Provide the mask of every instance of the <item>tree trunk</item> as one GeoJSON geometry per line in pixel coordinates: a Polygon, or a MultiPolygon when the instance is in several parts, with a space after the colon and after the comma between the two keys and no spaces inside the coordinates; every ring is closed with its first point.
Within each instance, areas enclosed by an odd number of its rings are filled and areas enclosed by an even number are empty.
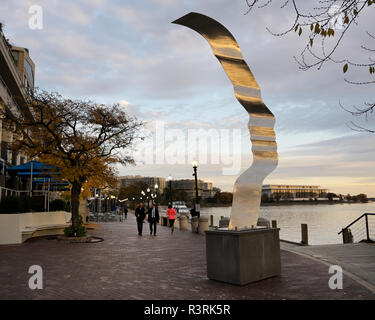
{"type": "Polygon", "coordinates": [[[79,224],[79,197],[81,192],[81,188],[82,186],[79,182],[75,181],[72,185],[71,194],[71,200],[72,220],[72,226],[75,234],[76,236],[77,232],[79,224]]]}

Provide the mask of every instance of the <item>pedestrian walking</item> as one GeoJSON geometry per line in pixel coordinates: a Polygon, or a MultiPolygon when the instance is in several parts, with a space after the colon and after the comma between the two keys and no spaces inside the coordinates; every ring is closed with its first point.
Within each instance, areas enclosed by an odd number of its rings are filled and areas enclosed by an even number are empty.
{"type": "Polygon", "coordinates": [[[136,208],[135,213],[136,218],[137,222],[138,234],[140,236],[142,236],[143,224],[144,220],[146,216],[145,207],[144,209],[143,203],[140,203],[138,207],[136,208]]]}
{"type": "Polygon", "coordinates": [[[158,207],[154,204],[152,204],[152,208],[149,209],[147,213],[148,213],[148,220],[150,228],[150,235],[154,234],[154,236],[156,236],[157,228],[157,224],[159,221],[159,214],[158,207]]]}
{"type": "Polygon", "coordinates": [[[171,234],[173,234],[174,230],[174,224],[176,217],[176,212],[174,208],[173,209],[172,205],[169,205],[168,208],[167,213],[169,221],[169,225],[171,228],[171,234]]]}

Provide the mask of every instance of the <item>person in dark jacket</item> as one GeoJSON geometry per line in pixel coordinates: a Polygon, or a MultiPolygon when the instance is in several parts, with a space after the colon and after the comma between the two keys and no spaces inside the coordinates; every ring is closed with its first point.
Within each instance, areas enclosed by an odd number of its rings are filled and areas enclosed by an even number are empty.
{"type": "Polygon", "coordinates": [[[145,221],[146,214],[145,209],[143,205],[143,203],[140,203],[138,207],[136,208],[135,212],[135,216],[136,216],[138,232],[139,236],[142,236],[143,224],[144,219],[145,221]]]}
{"type": "Polygon", "coordinates": [[[158,207],[154,204],[153,203],[152,208],[149,209],[147,213],[148,213],[148,220],[150,228],[150,235],[154,234],[155,237],[156,235],[157,228],[157,224],[159,221],[159,214],[158,207]]]}

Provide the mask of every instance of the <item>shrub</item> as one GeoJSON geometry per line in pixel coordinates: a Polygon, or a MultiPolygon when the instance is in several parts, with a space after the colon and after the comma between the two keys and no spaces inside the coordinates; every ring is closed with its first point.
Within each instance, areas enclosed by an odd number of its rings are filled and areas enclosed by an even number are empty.
{"type": "Polygon", "coordinates": [[[27,196],[22,196],[24,197],[20,197],[20,212],[23,213],[30,212],[34,211],[33,199],[31,197],[27,196]]]}
{"type": "Polygon", "coordinates": [[[50,211],[70,211],[69,204],[63,199],[56,199],[50,203],[50,211]]]}
{"type": "Polygon", "coordinates": [[[7,214],[20,213],[21,211],[21,201],[20,197],[12,196],[7,196],[2,199],[0,203],[0,213],[9,213],[7,214]]]}
{"type": "MultiPolygon", "coordinates": [[[[32,197],[26,196],[8,196],[3,198],[0,202],[0,213],[5,214],[12,214],[32,212],[41,212],[45,211],[45,205],[44,200],[45,202],[44,196],[36,196],[32,197]]],[[[63,210],[70,211],[69,205],[63,200],[63,204],[60,202],[54,205],[54,201],[51,203],[50,210],[51,211],[63,210]]]]}
{"type": "Polygon", "coordinates": [[[79,223],[78,227],[77,234],[74,234],[74,231],[72,225],[69,226],[64,229],[64,235],[67,237],[81,237],[85,236],[86,232],[86,229],[83,222],[82,216],[79,216],[79,223]]]}

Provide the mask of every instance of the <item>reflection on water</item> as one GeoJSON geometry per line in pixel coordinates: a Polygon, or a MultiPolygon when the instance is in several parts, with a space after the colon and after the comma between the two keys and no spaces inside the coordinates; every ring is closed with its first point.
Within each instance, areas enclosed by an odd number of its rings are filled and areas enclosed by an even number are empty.
{"type": "MultiPolygon", "coordinates": [[[[280,239],[297,242],[301,242],[301,224],[304,223],[308,224],[308,228],[309,244],[313,245],[322,244],[333,244],[342,243],[342,236],[337,233],[365,212],[375,212],[375,202],[370,203],[342,204],[335,204],[303,205],[273,206],[261,207],[260,216],[270,220],[276,220],[277,224],[280,229],[280,239]]],[[[218,207],[216,208],[201,208],[202,215],[214,215],[214,224],[218,226],[220,216],[224,216],[229,217],[231,207],[218,207]]],[[[352,228],[355,238],[361,236],[365,237],[364,220],[359,224],[352,228]]],[[[373,228],[370,237],[375,237],[373,228]]]]}

